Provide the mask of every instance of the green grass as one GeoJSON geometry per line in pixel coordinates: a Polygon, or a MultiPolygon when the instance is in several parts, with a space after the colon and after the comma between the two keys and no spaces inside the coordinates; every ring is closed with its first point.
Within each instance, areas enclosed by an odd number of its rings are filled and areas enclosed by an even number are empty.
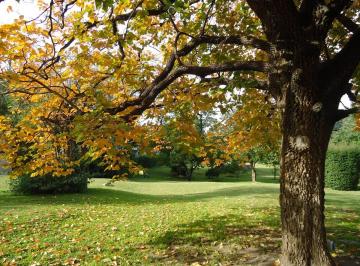
{"type": "MultiPolygon", "coordinates": [[[[95,179],[90,185],[89,191],[84,194],[33,196],[16,196],[7,192],[5,176],[0,177],[0,264],[11,265],[12,261],[22,265],[36,264],[41,265],[117,265],[157,265],[219,265],[245,265],[254,263],[254,259],[265,258],[275,258],[279,255],[280,233],[278,198],[279,187],[276,180],[272,179],[271,169],[265,168],[259,169],[259,182],[251,184],[249,173],[241,173],[238,178],[231,176],[223,176],[210,183],[204,176],[204,169],[196,173],[192,182],[183,181],[169,177],[167,168],[157,168],[149,171],[149,177],[139,177],[126,181],[117,182],[114,187],[104,187],[105,179],[95,179]]],[[[329,237],[337,243],[338,248],[335,255],[347,255],[360,256],[360,191],[352,192],[342,192],[327,190],[326,199],[327,226],[329,237]]]]}

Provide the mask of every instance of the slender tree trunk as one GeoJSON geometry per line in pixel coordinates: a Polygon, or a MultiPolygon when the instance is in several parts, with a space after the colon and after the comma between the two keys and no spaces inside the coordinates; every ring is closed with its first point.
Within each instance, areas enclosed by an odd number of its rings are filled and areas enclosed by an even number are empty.
{"type": "MultiPolygon", "coordinates": [[[[285,106],[283,116],[283,138],[281,160],[281,194],[280,198],[282,230],[282,250],[281,265],[292,266],[324,266],[335,265],[327,248],[324,218],[324,168],[326,153],[333,125],[327,114],[326,106],[321,108],[317,108],[322,95],[317,92],[316,87],[305,91],[303,87],[292,84],[285,96],[285,106]]],[[[310,80],[306,82],[302,81],[306,84],[311,84],[310,80]]],[[[302,79],[307,78],[303,75],[302,79]]]]}
{"type": "Polygon", "coordinates": [[[256,182],[257,174],[255,166],[256,164],[253,162],[250,163],[251,167],[251,174],[252,182],[256,182]]]}
{"type": "Polygon", "coordinates": [[[273,165],[273,176],[274,180],[276,180],[276,176],[277,172],[276,165],[273,165]]]}
{"type": "Polygon", "coordinates": [[[193,169],[193,165],[194,164],[190,163],[189,169],[185,163],[186,167],[187,170],[186,171],[186,177],[188,181],[192,181],[192,176],[194,168],[193,169]]]}

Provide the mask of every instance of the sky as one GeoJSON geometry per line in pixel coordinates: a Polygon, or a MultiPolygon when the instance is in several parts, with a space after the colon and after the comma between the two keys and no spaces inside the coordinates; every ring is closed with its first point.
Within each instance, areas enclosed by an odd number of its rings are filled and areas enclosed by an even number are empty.
{"type": "Polygon", "coordinates": [[[38,0],[23,0],[19,3],[14,0],[6,0],[0,3],[0,14],[2,14],[0,17],[0,24],[4,24],[13,22],[15,18],[16,20],[20,15],[24,15],[25,19],[31,19],[35,17],[39,14],[39,9],[37,8],[36,1],[38,0]],[[8,10],[9,5],[12,9],[12,12],[8,10]]]}
{"type": "MultiPolygon", "coordinates": [[[[36,17],[41,13],[37,7],[37,0],[21,0],[19,4],[16,0],[6,0],[0,3],[0,14],[2,14],[0,17],[0,25],[12,22],[20,16],[23,15],[26,20],[30,20],[36,17]],[[9,6],[11,6],[12,11],[9,10],[9,6]]],[[[341,100],[342,103],[340,103],[339,108],[342,109],[350,107],[350,102],[349,98],[345,95],[341,100]]]]}

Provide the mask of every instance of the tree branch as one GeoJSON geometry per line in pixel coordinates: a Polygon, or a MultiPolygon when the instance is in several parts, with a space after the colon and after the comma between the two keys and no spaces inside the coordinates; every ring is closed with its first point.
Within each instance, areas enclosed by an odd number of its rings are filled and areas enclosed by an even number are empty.
{"type": "Polygon", "coordinates": [[[320,73],[320,77],[324,87],[327,87],[330,93],[334,93],[341,92],[343,87],[347,84],[360,62],[360,30],[357,30],[350,39],[340,52],[337,53],[334,58],[326,61],[322,64],[320,73]]]}
{"type": "Polygon", "coordinates": [[[318,26],[325,36],[331,27],[332,24],[335,19],[336,18],[344,11],[351,6],[353,0],[332,0],[328,5],[322,4],[320,3],[317,7],[315,14],[315,18],[318,26]]]}
{"type": "Polygon", "coordinates": [[[360,30],[360,26],[358,25],[353,21],[349,18],[342,14],[339,14],[336,19],[349,31],[353,33],[354,33],[360,30]]]}
{"type": "Polygon", "coordinates": [[[335,118],[335,121],[339,121],[347,117],[352,114],[355,114],[360,112],[360,108],[359,107],[355,107],[353,108],[352,108],[344,110],[337,110],[336,114],[334,118],[335,118]]]}
{"type": "MultiPolygon", "coordinates": [[[[129,13],[120,14],[114,17],[113,20],[118,21],[126,21],[135,16],[139,13],[140,10],[138,9],[139,5],[138,7],[132,11],[128,12],[129,13]]],[[[150,16],[158,16],[166,12],[167,12],[168,8],[166,5],[162,5],[158,8],[149,9],[145,10],[147,15],[150,16]]],[[[200,2],[200,0],[192,0],[194,1],[190,1],[189,5],[192,5],[196,3],[200,2]]]]}
{"type": "Polygon", "coordinates": [[[30,75],[26,74],[23,74],[24,76],[28,78],[33,82],[34,82],[38,84],[51,93],[57,96],[63,100],[72,107],[80,113],[82,114],[83,112],[79,107],[70,100],[65,97],[60,93],[55,90],[52,89],[51,86],[46,85],[46,84],[39,80],[35,78],[30,75]]]}
{"type": "Polygon", "coordinates": [[[317,0],[303,0],[300,6],[299,10],[304,21],[308,22],[312,20],[312,16],[313,12],[318,4],[319,6],[319,1],[317,0]]]}
{"type": "Polygon", "coordinates": [[[173,68],[175,64],[177,57],[182,57],[187,55],[201,44],[231,44],[251,46],[262,50],[268,52],[270,51],[270,44],[266,41],[254,37],[234,36],[236,35],[230,36],[214,36],[204,35],[199,37],[195,38],[187,44],[181,49],[172,53],[165,67],[161,73],[154,79],[153,84],[157,84],[167,76],[173,68]]]}
{"type": "Polygon", "coordinates": [[[252,61],[242,62],[236,61],[217,65],[203,66],[180,66],[175,69],[168,74],[164,79],[155,84],[154,82],[147,88],[145,88],[138,98],[130,101],[125,102],[117,107],[105,109],[107,110],[105,111],[113,115],[122,112],[126,111],[127,108],[132,107],[130,111],[122,116],[123,118],[128,121],[139,115],[151,106],[157,96],[178,78],[185,75],[193,75],[198,76],[202,78],[212,74],[222,72],[245,71],[258,71],[263,72],[267,71],[269,67],[268,64],[262,61],[252,61]]]}
{"type": "Polygon", "coordinates": [[[247,3],[260,19],[263,25],[264,30],[268,39],[273,42],[278,39],[288,38],[294,34],[294,30],[300,29],[300,13],[298,12],[293,0],[247,0],[247,3]]]}
{"type": "Polygon", "coordinates": [[[335,18],[336,18],[345,10],[350,6],[353,0],[334,0],[327,4],[325,4],[325,1],[319,0],[303,0],[300,7],[301,18],[305,26],[309,25],[314,24],[315,26],[323,36],[326,36],[335,18]]]}

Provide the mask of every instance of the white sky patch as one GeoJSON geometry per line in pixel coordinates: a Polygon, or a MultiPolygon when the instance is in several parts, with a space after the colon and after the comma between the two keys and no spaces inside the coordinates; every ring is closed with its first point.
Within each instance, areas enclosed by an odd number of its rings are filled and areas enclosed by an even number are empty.
{"type": "Polygon", "coordinates": [[[344,109],[351,108],[351,102],[348,96],[347,95],[343,95],[343,98],[342,96],[341,101],[339,105],[339,109],[344,109]]]}
{"type": "Polygon", "coordinates": [[[19,16],[23,15],[26,21],[34,18],[40,14],[40,11],[37,6],[37,1],[35,0],[23,0],[19,2],[18,2],[14,0],[7,0],[0,3],[0,14],[2,14],[2,16],[0,16],[0,24],[8,24],[14,22],[14,20],[19,18],[19,16]],[[11,6],[12,11],[10,11],[9,6],[11,6]]]}

